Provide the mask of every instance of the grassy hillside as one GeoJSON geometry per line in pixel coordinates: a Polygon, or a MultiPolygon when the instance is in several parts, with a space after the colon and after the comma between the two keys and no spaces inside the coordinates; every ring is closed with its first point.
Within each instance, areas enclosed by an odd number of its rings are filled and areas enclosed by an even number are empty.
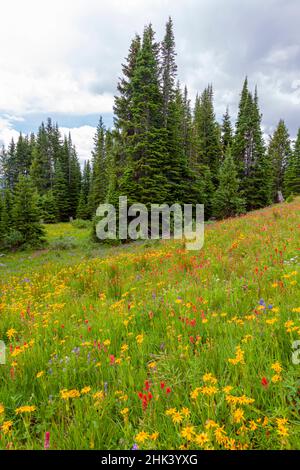
{"type": "Polygon", "coordinates": [[[300,235],[300,199],[292,203],[265,209],[240,218],[209,225],[206,230],[205,247],[199,252],[186,252],[181,242],[143,243],[116,249],[100,248],[89,241],[89,229],[76,229],[67,223],[48,227],[49,247],[41,252],[12,254],[1,257],[0,338],[7,343],[7,364],[0,366],[0,448],[43,449],[45,433],[50,433],[50,449],[129,449],[136,445],[141,449],[300,449],[299,390],[300,365],[292,364],[292,342],[300,339],[300,235]]]}

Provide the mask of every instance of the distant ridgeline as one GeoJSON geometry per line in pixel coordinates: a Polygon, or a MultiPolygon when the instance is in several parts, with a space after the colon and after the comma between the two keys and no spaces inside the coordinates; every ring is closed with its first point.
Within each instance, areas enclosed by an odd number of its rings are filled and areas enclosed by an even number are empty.
{"type": "Polygon", "coordinates": [[[91,159],[81,168],[71,136],[62,138],[58,126],[49,119],[46,124],[42,123],[36,135],[20,136],[17,142],[12,141],[8,147],[1,150],[0,160],[1,182],[0,213],[0,244],[38,243],[44,236],[40,221],[51,223],[66,221],[70,218],[93,219],[99,204],[106,202],[117,205],[120,196],[127,196],[128,203],[159,204],[205,204],[205,217],[223,218],[266,206],[278,200],[278,194],[288,197],[300,193],[300,129],[296,141],[292,144],[285,123],[281,119],[267,146],[263,138],[257,90],[250,93],[246,77],[241,93],[237,120],[233,129],[228,108],[225,112],[222,123],[216,121],[213,103],[213,89],[210,84],[196,99],[192,108],[187,89],[178,82],[173,24],[169,18],[163,42],[157,42],[151,24],[145,27],[142,37],[136,35],[131,42],[128,55],[122,68],[123,75],[118,84],[114,107],[114,129],[106,129],[101,117],[97,128],[91,159]]]}

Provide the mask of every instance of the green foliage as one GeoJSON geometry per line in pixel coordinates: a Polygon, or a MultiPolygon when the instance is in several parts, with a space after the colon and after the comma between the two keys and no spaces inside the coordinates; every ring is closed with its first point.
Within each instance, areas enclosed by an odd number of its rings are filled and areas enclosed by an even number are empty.
{"type": "Polygon", "coordinates": [[[25,176],[19,176],[18,182],[16,185],[14,193],[14,203],[12,212],[13,224],[13,228],[18,231],[22,235],[25,245],[32,246],[40,246],[44,241],[44,237],[45,233],[40,221],[41,217],[38,206],[38,195],[32,184],[31,179],[25,176]]]}
{"type": "Polygon", "coordinates": [[[219,186],[213,198],[213,215],[218,218],[223,218],[230,217],[241,214],[245,211],[245,202],[239,195],[239,180],[238,180],[236,167],[231,152],[230,147],[228,147],[226,153],[225,159],[221,167],[219,175],[219,186]]]}
{"type": "Polygon", "coordinates": [[[284,177],[284,188],[286,196],[295,195],[300,195],[300,130],[299,128],[293,152],[290,153],[287,160],[287,166],[284,177]]]}
{"type": "Polygon", "coordinates": [[[290,160],[292,156],[291,146],[289,134],[285,124],[283,120],[280,120],[278,125],[272,137],[271,137],[268,150],[269,158],[271,162],[273,170],[272,179],[272,183],[273,201],[276,202],[278,201],[278,192],[283,191],[284,187],[284,176],[287,165],[290,160]]]}

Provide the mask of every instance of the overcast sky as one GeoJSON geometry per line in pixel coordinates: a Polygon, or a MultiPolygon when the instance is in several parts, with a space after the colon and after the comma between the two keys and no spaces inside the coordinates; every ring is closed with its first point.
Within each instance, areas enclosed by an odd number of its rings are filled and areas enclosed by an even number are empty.
{"type": "Polygon", "coordinates": [[[257,83],[265,133],[270,134],[280,118],[285,119],[293,138],[300,123],[300,0],[86,0],[53,0],[46,2],[39,0],[9,0],[1,2],[0,51],[0,141],[6,143],[20,132],[36,131],[42,119],[51,116],[58,121],[65,133],[70,129],[81,160],[89,157],[93,136],[100,113],[109,127],[112,123],[112,106],[122,62],[126,56],[131,39],[135,33],[142,33],[144,25],[151,21],[159,39],[163,36],[165,24],[169,15],[173,17],[178,58],[179,78],[182,83],[187,85],[192,98],[209,83],[214,85],[216,115],[219,120],[228,105],[234,119],[244,76],[248,75],[251,88],[257,83]]]}

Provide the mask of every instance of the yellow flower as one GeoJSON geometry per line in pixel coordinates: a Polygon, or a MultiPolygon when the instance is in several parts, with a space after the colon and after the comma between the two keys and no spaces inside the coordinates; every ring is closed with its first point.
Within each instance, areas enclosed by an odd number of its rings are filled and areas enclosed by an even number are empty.
{"type": "Polygon", "coordinates": [[[238,363],[245,364],[244,357],[244,352],[239,345],[236,349],[236,357],[234,358],[229,358],[228,361],[230,364],[237,365],[238,363]]]}
{"type": "Polygon", "coordinates": [[[277,426],[283,426],[287,424],[288,423],[288,419],[286,418],[276,418],[276,422],[277,426]]]}
{"type": "Polygon", "coordinates": [[[12,328],[8,330],[6,334],[6,335],[9,339],[10,341],[17,333],[18,332],[14,329],[12,328]]]}
{"type": "Polygon", "coordinates": [[[292,309],[292,312],[295,313],[300,313],[300,307],[292,309]]]}
{"type": "Polygon", "coordinates": [[[258,427],[256,423],[254,422],[256,421],[250,420],[249,424],[249,428],[251,431],[255,431],[258,427]]]}
{"type": "Polygon", "coordinates": [[[31,413],[35,411],[36,409],[36,407],[34,406],[24,406],[17,408],[15,411],[16,415],[27,413],[31,413]]]}
{"type": "Polygon", "coordinates": [[[282,377],[278,374],[277,374],[273,376],[271,380],[273,383],[277,383],[282,381],[282,377]]]}
{"type": "Polygon", "coordinates": [[[166,410],[165,414],[167,415],[165,416],[172,416],[177,412],[176,408],[171,408],[167,410],[166,410]]]}
{"type": "Polygon", "coordinates": [[[207,395],[209,396],[213,395],[218,392],[218,391],[217,387],[213,386],[202,386],[200,390],[203,395],[207,395]]]}
{"type": "Polygon", "coordinates": [[[215,429],[214,433],[216,440],[219,444],[222,444],[227,441],[226,432],[224,429],[224,426],[220,427],[217,427],[219,428],[215,429]]]}
{"type": "Polygon", "coordinates": [[[103,391],[98,391],[100,392],[96,392],[93,396],[93,399],[96,400],[100,400],[104,399],[104,395],[105,396],[103,391]]]}
{"type": "Polygon", "coordinates": [[[193,400],[196,400],[198,398],[201,388],[197,388],[193,391],[192,391],[190,395],[193,400]]]}
{"type": "Polygon", "coordinates": [[[181,434],[181,436],[189,441],[191,441],[192,440],[195,433],[195,429],[194,426],[188,426],[184,428],[183,428],[180,434],[181,434]]]}
{"type": "Polygon", "coordinates": [[[156,362],[152,362],[148,364],[149,369],[155,369],[157,365],[156,362]]]}
{"type": "Polygon", "coordinates": [[[226,386],[223,388],[223,392],[226,394],[229,394],[233,389],[233,387],[231,386],[226,386]]]}
{"type": "Polygon", "coordinates": [[[140,345],[143,343],[144,339],[144,335],[142,333],[140,336],[139,334],[136,338],[137,344],[140,345]]]}
{"type": "Polygon", "coordinates": [[[122,412],[120,412],[122,416],[126,417],[129,413],[129,408],[124,408],[124,409],[120,411],[122,412]]]}
{"type": "Polygon", "coordinates": [[[279,362],[278,361],[276,362],[273,364],[272,363],[271,369],[273,370],[278,374],[280,374],[283,369],[279,362]]]}
{"type": "Polygon", "coordinates": [[[108,339],[103,342],[104,346],[108,347],[109,345],[110,347],[111,341],[108,339]]]}
{"type": "Polygon", "coordinates": [[[4,414],[5,409],[3,405],[1,403],[0,406],[0,415],[3,414],[4,414]]]}
{"type": "Polygon", "coordinates": [[[281,436],[283,437],[287,437],[289,435],[288,433],[288,429],[285,427],[281,427],[277,429],[277,433],[281,436]]]}
{"type": "Polygon", "coordinates": [[[181,414],[185,417],[189,417],[190,415],[190,410],[187,408],[185,407],[181,409],[181,414]]]}
{"type": "Polygon", "coordinates": [[[217,379],[213,376],[214,375],[210,373],[206,373],[203,377],[203,381],[206,383],[216,384],[217,383],[217,379]]]}
{"type": "Polygon", "coordinates": [[[244,416],[244,411],[240,408],[236,409],[233,413],[233,419],[235,423],[239,423],[245,419],[244,416]]]}
{"type": "Polygon", "coordinates": [[[11,421],[6,421],[2,424],[1,429],[4,433],[4,434],[8,434],[8,433],[13,425],[13,422],[11,421]]]}
{"type": "Polygon", "coordinates": [[[159,434],[160,433],[157,432],[153,433],[153,434],[149,436],[151,440],[155,441],[159,438],[159,434]]]}
{"type": "Polygon", "coordinates": [[[174,424],[178,424],[182,422],[183,418],[183,417],[180,412],[178,412],[176,411],[172,416],[172,420],[174,424]]]}
{"type": "Polygon", "coordinates": [[[78,398],[80,397],[80,393],[79,391],[75,389],[71,390],[67,390],[65,389],[60,391],[61,397],[62,399],[66,400],[70,398],[78,398]]]}
{"type": "Polygon", "coordinates": [[[91,391],[91,387],[87,386],[89,387],[84,387],[81,391],[80,393],[84,395],[89,393],[91,391]]]}
{"type": "Polygon", "coordinates": [[[141,444],[145,442],[150,437],[149,434],[143,431],[139,433],[138,433],[135,438],[135,441],[139,444],[141,444]]]}
{"type": "Polygon", "coordinates": [[[202,433],[197,435],[196,436],[194,439],[195,444],[199,446],[199,447],[203,447],[205,444],[209,442],[209,438],[207,434],[206,433],[202,433]]]}
{"type": "Polygon", "coordinates": [[[214,420],[208,419],[206,422],[205,427],[207,430],[218,427],[218,425],[214,420]]]}
{"type": "Polygon", "coordinates": [[[42,372],[37,373],[36,377],[37,379],[41,378],[44,374],[44,371],[40,371],[42,372]]]}

